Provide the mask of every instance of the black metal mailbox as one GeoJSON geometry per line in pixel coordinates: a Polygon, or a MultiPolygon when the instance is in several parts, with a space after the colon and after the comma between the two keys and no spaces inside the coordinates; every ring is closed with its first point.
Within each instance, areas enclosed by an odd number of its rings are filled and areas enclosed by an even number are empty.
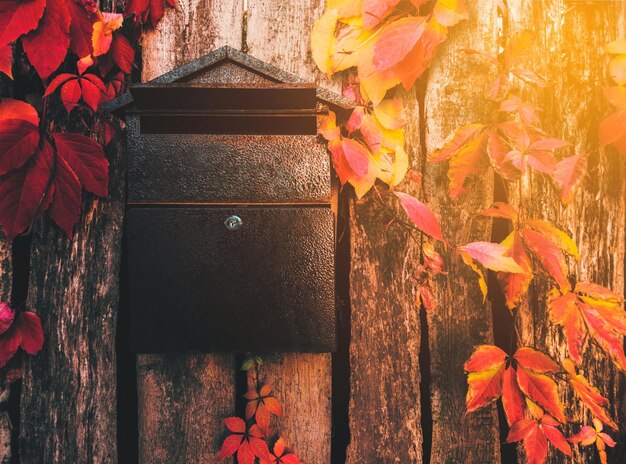
{"type": "Polygon", "coordinates": [[[317,90],[314,85],[302,83],[298,78],[232,49],[223,48],[150,82],[132,87],[129,94],[108,105],[111,110],[126,108],[128,163],[127,172],[128,206],[125,218],[126,259],[133,348],[138,353],[181,351],[327,352],[335,350],[335,234],[337,190],[325,146],[316,138],[317,115],[329,107],[347,108],[350,104],[339,96],[317,90]]]}

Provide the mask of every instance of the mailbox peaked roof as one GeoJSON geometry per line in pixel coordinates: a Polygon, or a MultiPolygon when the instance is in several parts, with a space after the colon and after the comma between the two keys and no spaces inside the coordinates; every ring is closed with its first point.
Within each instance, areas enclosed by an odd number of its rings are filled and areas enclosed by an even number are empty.
{"type": "MultiPolygon", "coordinates": [[[[304,84],[308,82],[297,76],[228,46],[224,46],[210,53],[183,65],[139,86],[145,86],[182,83],[190,84],[197,83],[231,84],[238,83],[248,83],[252,85],[256,83],[297,84],[304,84]]],[[[317,99],[321,102],[337,109],[350,109],[354,107],[354,103],[337,93],[318,87],[316,91],[317,99]]],[[[130,92],[126,93],[102,105],[103,110],[114,112],[121,110],[133,104],[134,100],[130,92]]]]}

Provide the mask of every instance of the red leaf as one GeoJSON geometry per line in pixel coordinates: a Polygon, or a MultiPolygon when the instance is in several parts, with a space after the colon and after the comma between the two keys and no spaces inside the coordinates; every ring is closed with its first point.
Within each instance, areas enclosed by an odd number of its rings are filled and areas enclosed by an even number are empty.
{"type": "Polygon", "coordinates": [[[518,364],[525,369],[540,373],[548,373],[546,372],[556,373],[560,371],[560,367],[547,355],[530,347],[521,347],[515,353],[514,357],[518,364]]]}
{"type": "Polygon", "coordinates": [[[8,303],[4,302],[0,302],[0,336],[4,333],[12,326],[15,316],[15,311],[10,307],[8,303]]]}
{"type": "MultiPolygon", "coordinates": [[[[251,436],[249,439],[250,447],[254,455],[258,457],[262,460],[269,461],[270,459],[270,455],[269,450],[265,441],[265,440],[251,436]]],[[[256,426],[252,426],[252,428],[256,426]]]]}
{"type": "Polygon", "coordinates": [[[4,367],[13,357],[17,351],[19,347],[19,341],[20,336],[15,327],[12,327],[0,336],[0,367],[4,367]]]}
{"type": "Polygon", "coordinates": [[[135,56],[135,52],[129,41],[121,33],[115,32],[112,39],[111,52],[112,58],[115,63],[124,73],[129,74],[131,73],[135,56]]]}
{"type": "Polygon", "coordinates": [[[531,431],[537,427],[536,421],[532,419],[521,419],[512,425],[507,436],[507,442],[510,443],[517,442],[523,440],[531,431]]]}
{"type": "Polygon", "coordinates": [[[68,73],[63,73],[54,77],[47,86],[43,97],[46,97],[50,95],[55,92],[58,87],[66,82],[71,79],[75,79],[79,77],[74,74],[68,73]]]}
{"type": "Polygon", "coordinates": [[[10,119],[6,120],[0,120],[0,175],[6,174],[10,171],[20,168],[33,156],[38,145],[40,137],[37,127],[27,121],[20,119],[10,119]]]}
{"type": "MultiPolygon", "coordinates": [[[[56,163],[56,170],[54,178],[54,197],[52,203],[48,212],[50,216],[61,229],[65,231],[70,238],[73,234],[73,229],[80,212],[82,203],[81,186],[79,181],[76,175],[62,157],[58,155],[56,163]]],[[[44,151],[48,156],[48,161],[50,168],[53,162],[52,153],[44,151]]]]}
{"type": "Polygon", "coordinates": [[[518,385],[515,369],[509,368],[505,370],[503,377],[502,394],[502,404],[509,426],[516,423],[524,418],[524,402],[523,395],[518,385]]]}
{"type": "Polygon", "coordinates": [[[44,12],[46,5],[46,0],[3,0],[0,4],[0,45],[5,45],[14,41],[23,34],[27,33],[36,28],[44,12]]]}
{"type": "MultiPolygon", "coordinates": [[[[38,150],[35,156],[27,165],[0,178],[0,222],[7,236],[10,240],[29,227],[37,210],[40,200],[43,198],[50,173],[50,168],[41,151],[38,150]]],[[[51,200],[52,192],[49,192],[39,212],[40,216],[46,210],[51,200]]],[[[49,150],[48,145],[44,144],[44,150],[49,150]]]]}
{"type": "Polygon", "coordinates": [[[0,72],[6,74],[9,78],[13,79],[12,71],[13,59],[13,49],[12,45],[6,44],[8,45],[0,45],[0,72]]]}
{"type": "Polygon", "coordinates": [[[400,192],[395,192],[396,196],[398,197],[403,208],[417,228],[428,235],[445,243],[442,232],[440,223],[430,209],[426,205],[410,195],[400,192]]]}
{"type": "Polygon", "coordinates": [[[81,96],[82,91],[78,79],[73,79],[65,83],[61,89],[60,96],[63,103],[68,113],[72,111],[73,108],[77,106],[77,103],[81,96]]]}
{"type": "Polygon", "coordinates": [[[570,356],[578,363],[582,362],[582,358],[580,350],[586,332],[584,323],[578,308],[576,295],[569,292],[559,296],[559,292],[555,290],[549,294],[547,304],[550,315],[550,320],[554,323],[562,326],[570,356]]]}
{"type": "Polygon", "coordinates": [[[8,99],[9,98],[1,100],[0,105],[0,121],[8,119],[22,119],[29,122],[35,126],[39,126],[39,117],[36,110],[29,104],[20,100],[8,99]]]}
{"type": "Polygon", "coordinates": [[[219,459],[224,459],[230,456],[236,452],[241,444],[243,440],[244,436],[241,434],[232,434],[227,436],[224,441],[221,448],[219,455],[219,459]]]}
{"type": "Polygon", "coordinates": [[[101,96],[101,89],[89,79],[84,78],[79,81],[81,86],[82,94],[82,99],[94,112],[97,111],[101,96]]]}
{"type": "Polygon", "coordinates": [[[90,138],[80,134],[68,133],[55,133],[53,135],[59,156],[63,158],[71,168],[84,188],[88,191],[100,196],[104,197],[108,195],[108,168],[109,164],[105,156],[102,146],[90,138]]]}
{"type": "Polygon", "coordinates": [[[246,425],[243,419],[236,417],[230,417],[225,419],[224,420],[224,424],[231,432],[244,434],[246,430],[246,425]]]}
{"type": "Polygon", "coordinates": [[[237,451],[237,464],[254,464],[255,457],[248,440],[244,440],[239,447],[237,451]]]}
{"type": "Polygon", "coordinates": [[[40,319],[37,315],[31,312],[25,311],[19,313],[15,326],[20,335],[20,346],[29,354],[34,355],[42,349],[44,340],[43,330],[40,319]]]}
{"type": "Polygon", "coordinates": [[[69,34],[71,18],[66,5],[66,0],[47,0],[46,9],[37,29],[31,32],[23,38],[23,44],[24,50],[29,60],[41,78],[45,80],[56,70],[65,58],[70,42],[70,38],[69,34]]]}
{"type": "Polygon", "coordinates": [[[93,25],[97,17],[87,10],[84,5],[75,0],[66,0],[68,9],[71,15],[70,34],[70,48],[79,58],[83,58],[89,55],[93,54],[92,38],[93,32],[93,25]]]}
{"type": "Polygon", "coordinates": [[[368,153],[365,147],[353,139],[345,138],[342,141],[343,154],[350,168],[356,176],[363,177],[367,174],[369,167],[369,158],[368,153]]]}
{"type": "Polygon", "coordinates": [[[402,61],[415,46],[426,26],[425,17],[416,17],[410,16],[395,21],[385,27],[379,36],[376,42],[373,63],[376,70],[385,70],[402,61]]]}
{"type": "Polygon", "coordinates": [[[555,280],[561,289],[567,289],[570,285],[567,277],[568,269],[562,252],[553,242],[542,234],[527,228],[523,228],[520,232],[524,243],[528,248],[537,258],[543,267],[555,280]]]}

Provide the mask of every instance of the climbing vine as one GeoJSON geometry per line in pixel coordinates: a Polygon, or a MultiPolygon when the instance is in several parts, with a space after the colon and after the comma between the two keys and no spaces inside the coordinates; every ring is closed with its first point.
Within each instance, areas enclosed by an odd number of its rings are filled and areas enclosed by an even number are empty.
{"type": "MultiPolygon", "coordinates": [[[[580,281],[568,273],[569,262],[579,260],[579,250],[571,237],[548,221],[529,217],[522,199],[518,210],[502,201],[477,214],[484,217],[503,218],[511,222],[511,232],[501,243],[479,242],[449,245],[436,217],[425,203],[395,188],[403,180],[421,183],[421,175],[410,171],[402,133],[405,120],[398,85],[408,91],[431,63],[439,44],[446,39],[448,28],[469,17],[464,0],[419,1],[380,0],[328,1],[326,10],[313,27],[311,42],[313,56],[320,70],[329,76],[342,71],[345,95],[355,101],[357,107],[342,125],[332,111],[322,123],[319,132],[326,139],[340,183],[352,185],[358,198],[373,189],[373,200],[386,209],[375,180],[384,182],[399,201],[411,222],[394,214],[397,225],[419,231],[436,241],[424,241],[418,279],[421,306],[433,311],[433,275],[444,273],[441,256],[435,250],[435,242],[456,253],[477,274],[479,286],[485,298],[488,292],[483,269],[494,271],[506,297],[506,304],[516,320],[530,284],[535,278],[547,284],[546,300],[551,323],[562,330],[565,339],[562,359],[557,360],[514,337],[508,352],[497,346],[478,346],[465,364],[468,386],[466,402],[468,414],[500,400],[509,426],[508,442],[522,442],[529,462],[544,463],[550,444],[566,455],[572,455],[571,444],[596,445],[601,461],[606,464],[606,448],[616,443],[602,428],[618,429],[607,410],[608,401],[578,370],[591,343],[599,346],[621,371],[626,371],[623,342],[626,331],[626,316],[621,295],[596,284],[580,281]],[[567,439],[560,428],[568,422],[565,406],[559,398],[559,384],[569,387],[590,413],[589,424],[581,424],[580,431],[567,439]]],[[[470,179],[492,170],[504,180],[520,187],[529,170],[550,178],[563,205],[571,201],[587,173],[587,153],[575,153],[570,142],[553,137],[541,128],[540,109],[521,98],[523,86],[548,87],[548,80],[527,65],[534,36],[531,31],[520,31],[512,36],[496,57],[477,49],[460,50],[490,63],[495,71],[493,83],[485,92],[486,104],[493,104],[499,114],[497,122],[473,121],[459,128],[441,148],[428,154],[429,163],[447,163],[449,197],[456,201],[471,189],[470,179]]],[[[600,123],[598,144],[600,151],[613,144],[618,154],[626,155],[626,41],[617,40],[605,48],[611,59],[607,69],[614,85],[603,88],[606,97],[618,110],[600,123]]]]}

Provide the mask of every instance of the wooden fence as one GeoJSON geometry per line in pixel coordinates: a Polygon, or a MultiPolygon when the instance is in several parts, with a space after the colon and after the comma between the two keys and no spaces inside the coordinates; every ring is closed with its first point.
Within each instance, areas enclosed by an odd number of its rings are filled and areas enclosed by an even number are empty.
{"type": "MultiPolygon", "coordinates": [[[[424,174],[422,186],[401,184],[400,189],[425,198],[442,220],[445,233],[454,244],[496,238],[501,231],[489,220],[476,218],[475,213],[498,199],[517,204],[523,196],[533,215],[553,221],[573,236],[582,253],[577,275],[624,293],[626,226],[626,167],[591,151],[600,119],[610,110],[598,91],[604,75],[603,45],[625,35],[626,3],[617,1],[509,0],[507,14],[498,14],[497,0],[468,1],[471,18],[452,29],[430,71],[413,92],[402,97],[409,111],[407,137],[413,168],[424,174]],[[463,123],[493,121],[498,117],[483,104],[483,94],[489,82],[490,65],[458,51],[466,46],[495,54],[511,34],[524,28],[536,31],[538,38],[533,63],[552,81],[548,88],[529,91],[527,97],[543,106],[542,120],[549,133],[574,141],[578,150],[590,151],[589,176],[569,207],[556,206],[553,187],[535,175],[525,176],[522,192],[507,192],[495,177],[481,177],[464,200],[452,202],[447,196],[445,167],[426,164],[425,157],[463,123]]],[[[437,280],[438,309],[426,313],[416,305],[416,267],[420,261],[420,248],[400,228],[386,227],[390,217],[369,198],[361,201],[349,198],[349,250],[349,317],[340,317],[341,351],[336,354],[282,354],[264,370],[284,406],[285,414],[276,427],[306,464],[333,464],[515,462],[515,446],[504,444],[496,407],[465,416],[466,379],[462,367],[475,345],[494,342],[508,335],[513,326],[496,283],[490,279],[489,298],[484,302],[474,274],[454,255],[445,263],[449,274],[437,280]]],[[[19,459],[25,463],[141,462],[146,463],[214,463],[224,431],[222,420],[238,408],[246,382],[236,367],[240,360],[235,354],[182,354],[130,356],[124,341],[128,314],[118,311],[124,194],[124,140],[119,136],[107,149],[112,171],[109,199],[87,199],[72,242],[48,220],[41,221],[32,237],[27,305],[41,315],[47,337],[42,353],[25,361],[19,417],[19,459]]],[[[308,48],[312,22],[323,13],[323,0],[177,0],[177,10],[168,10],[158,29],[142,39],[142,80],[148,80],[226,44],[321,85],[340,91],[341,82],[329,82],[315,68],[308,48]]],[[[554,353],[560,344],[560,334],[548,325],[544,299],[531,287],[516,326],[524,341],[554,353]]],[[[607,396],[626,442],[626,395],[624,379],[603,356],[588,357],[584,367],[590,380],[607,396]]],[[[0,297],[5,301],[11,292],[11,244],[0,240],[0,297]]],[[[8,463],[10,450],[7,412],[0,413],[0,443],[8,463]]],[[[609,455],[615,464],[626,456],[621,448],[609,455]]],[[[593,462],[593,451],[578,457],[581,462],[593,462]]],[[[561,457],[550,454],[550,462],[563,462],[561,457]]],[[[582,418],[583,410],[574,410],[574,418],[582,418]]]]}

